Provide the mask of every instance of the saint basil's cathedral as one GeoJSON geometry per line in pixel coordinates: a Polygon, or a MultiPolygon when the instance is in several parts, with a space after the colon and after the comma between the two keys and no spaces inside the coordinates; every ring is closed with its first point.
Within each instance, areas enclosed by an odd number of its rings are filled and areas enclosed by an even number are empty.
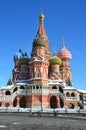
{"type": "Polygon", "coordinates": [[[68,108],[72,109],[76,108],[85,109],[86,107],[86,91],[84,90],[80,90],[73,87],[72,82],[72,74],[70,66],[70,60],[72,59],[72,55],[70,51],[69,52],[65,46],[64,42],[62,43],[62,47],[60,51],[56,54],[56,52],[53,57],[51,56],[49,39],[48,38],[45,31],[44,26],[44,15],[40,13],[39,18],[39,25],[37,33],[35,38],[33,41],[32,46],[31,57],[29,58],[27,53],[22,52],[21,48],[14,56],[14,67],[12,71],[12,80],[13,84],[1,88],[0,91],[0,107],[9,107],[28,108],[33,108],[31,109],[38,108],[36,109],[42,108],[40,109],[49,108],[68,108]]]}

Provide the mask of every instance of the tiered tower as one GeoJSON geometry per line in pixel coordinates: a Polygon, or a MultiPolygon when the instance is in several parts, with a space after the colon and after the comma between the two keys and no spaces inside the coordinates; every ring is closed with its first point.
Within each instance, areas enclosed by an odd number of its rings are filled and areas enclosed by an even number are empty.
{"type": "Polygon", "coordinates": [[[38,31],[36,36],[33,42],[33,44],[31,56],[31,61],[29,63],[30,74],[30,78],[29,83],[38,83],[47,84],[48,82],[48,75],[49,59],[51,58],[50,47],[48,37],[46,35],[44,27],[44,16],[45,15],[41,14],[39,16],[39,22],[40,20],[38,31]]]}
{"type": "Polygon", "coordinates": [[[24,54],[20,48],[19,50],[14,56],[14,61],[15,65],[13,71],[12,70],[13,76],[13,81],[14,83],[18,81],[19,83],[19,79],[21,81],[25,81],[26,82],[30,76],[29,75],[29,69],[28,64],[30,60],[30,59],[27,54],[26,51],[24,54]]]}
{"type": "Polygon", "coordinates": [[[51,59],[50,47],[48,38],[45,32],[44,25],[44,16],[45,15],[41,14],[39,16],[39,26],[36,37],[35,38],[33,42],[32,50],[31,55],[31,61],[29,63],[29,68],[30,76],[29,83],[32,88],[32,93],[31,100],[32,98],[31,103],[32,107],[43,107],[45,106],[48,99],[48,94],[45,94],[44,91],[47,87],[48,85],[48,75],[49,61],[50,57],[51,59]]]}
{"type": "Polygon", "coordinates": [[[70,86],[71,86],[72,76],[70,66],[70,64],[69,64],[72,57],[72,55],[66,48],[64,44],[64,40],[62,43],[62,48],[57,55],[57,56],[61,58],[62,62],[62,66],[61,64],[60,69],[61,79],[65,80],[63,81],[65,82],[70,86]]]}
{"type": "Polygon", "coordinates": [[[37,34],[33,42],[33,45],[32,49],[31,58],[33,58],[35,56],[39,56],[39,55],[44,58],[48,60],[51,58],[50,48],[49,41],[44,28],[44,16],[45,15],[41,14],[39,16],[39,26],[37,34]]]}

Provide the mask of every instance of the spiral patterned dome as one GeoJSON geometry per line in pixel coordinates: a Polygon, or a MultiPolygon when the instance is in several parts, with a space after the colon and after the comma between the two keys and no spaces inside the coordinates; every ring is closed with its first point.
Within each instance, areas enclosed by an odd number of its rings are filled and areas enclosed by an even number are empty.
{"type": "Polygon", "coordinates": [[[66,46],[63,46],[59,53],[56,55],[62,59],[67,58],[67,59],[71,59],[72,58],[72,54],[64,47],[66,46]]]}
{"type": "Polygon", "coordinates": [[[38,36],[38,38],[37,36],[33,42],[33,47],[41,46],[46,47],[46,40],[45,42],[44,37],[40,36],[38,36]]]}

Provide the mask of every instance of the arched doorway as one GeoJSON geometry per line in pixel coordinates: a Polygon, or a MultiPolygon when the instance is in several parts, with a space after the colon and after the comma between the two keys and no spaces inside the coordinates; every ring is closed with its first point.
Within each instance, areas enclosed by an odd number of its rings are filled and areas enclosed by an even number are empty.
{"type": "Polygon", "coordinates": [[[13,107],[16,107],[17,105],[17,97],[15,97],[15,99],[13,101],[13,107]]]}
{"type": "Polygon", "coordinates": [[[50,99],[50,107],[55,109],[56,107],[57,109],[57,100],[56,96],[52,96],[50,99]]]}
{"type": "Polygon", "coordinates": [[[20,106],[21,108],[25,108],[26,106],[26,97],[24,96],[23,95],[20,99],[20,106]]]}

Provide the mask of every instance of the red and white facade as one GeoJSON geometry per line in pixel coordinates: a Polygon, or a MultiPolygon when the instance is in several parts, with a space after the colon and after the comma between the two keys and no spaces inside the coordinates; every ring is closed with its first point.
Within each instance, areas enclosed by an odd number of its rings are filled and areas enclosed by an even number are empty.
{"type": "Polygon", "coordinates": [[[12,107],[16,107],[27,108],[25,107],[32,108],[42,108],[40,109],[47,108],[78,108],[78,107],[82,108],[86,108],[86,91],[78,90],[72,86],[72,74],[70,66],[70,61],[72,57],[72,55],[66,48],[63,42],[62,47],[62,48],[59,52],[59,53],[52,57],[51,55],[50,48],[50,44],[44,28],[44,15],[40,13],[39,20],[39,26],[36,37],[35,38],[32,45],[31,59],[30,57],[29,59],[27,54],[22,52],[21,48],[19,52],[14,55],[14,64],[15,62],[14,68],[12,72],[13,76],[13,85],[8,86],[1,88],[0,93],[0,106],[3,107],[8,107],[8,106],[12,107]]]}

